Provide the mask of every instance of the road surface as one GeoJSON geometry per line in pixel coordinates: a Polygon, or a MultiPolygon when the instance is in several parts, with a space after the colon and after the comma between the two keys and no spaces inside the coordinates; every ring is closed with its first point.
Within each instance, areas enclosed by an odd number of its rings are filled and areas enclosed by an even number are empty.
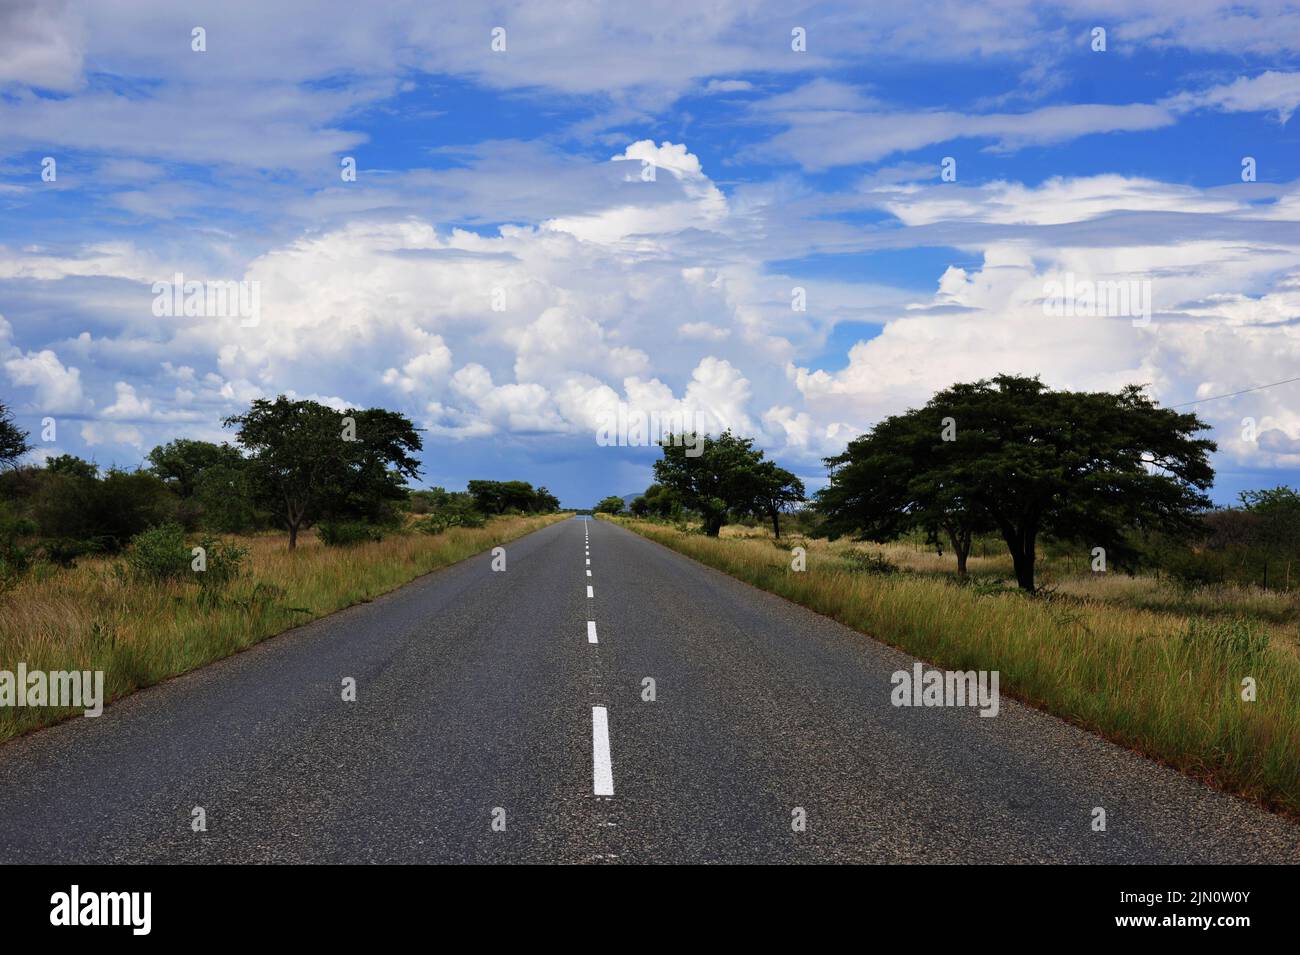
{"type": "Polygon", "coordinates": [[[506,571],[494,572],[486,554],[114,704],[99,719],[77,719],[0,746],[0,862],[812,862],[1129,863],[1297,862],[1300,827],[1003,697],[998,717],[982,718],[974,708],[903,708],[890,705],[891,673],[912,668],[912,658],[602,521],[560,522],[508,545],[506,571]],[[356,702],[342,700],[344,678],[356,680],[356,702]],[[1093,831],[1094,808],[1106,810],[1106,831],[1093,831]],[[196,806],[206,815],[206,832],[193,831],[196,806]]]}

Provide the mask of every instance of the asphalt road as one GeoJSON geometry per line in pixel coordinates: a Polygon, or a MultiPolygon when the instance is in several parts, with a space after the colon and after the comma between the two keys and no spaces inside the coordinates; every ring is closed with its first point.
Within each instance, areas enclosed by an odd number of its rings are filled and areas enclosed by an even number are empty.
{"type": "Polygon", "coordinates": [[[1204,863],[1300,861],[1300,827],[1005,698],[995,719],[966,707],[894,707],[889,676],[914,660],[819,616],[733,580],[608,523],[571,519],[509,544],[505,572],[494,572],[486,554],[110,706],[99,719],[76,719],[0,747],[0,862],[891,862],[1204,863]],[[192,831],[193,808],[204,808],[207,832],[192,831]],[[341,699],[345,677],[356,679],[356,702],[341,699]],[[1093,831],[1094,807],[1106,811],[1106,831],[1093,831]],[[646,677],[654,679],[655,700],[644,700],[646,677]]]}

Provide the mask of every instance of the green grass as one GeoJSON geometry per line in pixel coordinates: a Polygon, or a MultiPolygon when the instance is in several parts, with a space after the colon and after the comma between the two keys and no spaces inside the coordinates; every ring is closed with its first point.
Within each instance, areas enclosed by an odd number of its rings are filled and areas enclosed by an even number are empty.
{"type": "MultiPolygon", "coordinates": [[[[43,566],[0,595],[0,669],[15,670],[21,660],[32,670],[103,670],[106,702],[237,652],[292,627],[393,590],[423,574],[457,562],[567,517],[563,515],[494,518],[483,528],[452,528],[439,535],[411,532],[349,547],[325,547],[313,533],[300,538],[298,550],[290,553],[282,533],[236,539],[250,550],[250,572],[221,589],[202,588],[189,581],[147,581],[127,571],[125,561],[83,560],[69,570],[43,566]]],[[[77,708],[0,708],[0,740],[82,713],[77,708]]]]}
{"type": "Polygon", "coordinates": [[[1300,660],[1292,629],[1268,621],[1283,598],[1249,592],[1220,593],[1214,607],[1235,606],[1237,613],[1206,612],[1206,597],[1147,582],[1113,584],[1111,578],[1060,579],[1052,596],[1030,597],[1000,584],[997,570],[983,567],[981,583],[962,586],[950,575],[908,565],[906,549],[801,539],[776,545],[764,531],[737,529],[717,540],[665,524],[620,519],[624,526],[705,564],[823,614],[945,669],[1000,670],[1001,691],[1213,784],[1293,816],[1300,815],[1300,660]],[[881,553],[902,567],[902,573],[865,573],[870,564],[845,553],[853,548],[881,553]],[[807,570],[793,572],[788,547],[797,543],[807,549],[807,570]],[[1253,676],[1259,692],[1255,703],[1241,700],[1241,680],[1253,676]]]}

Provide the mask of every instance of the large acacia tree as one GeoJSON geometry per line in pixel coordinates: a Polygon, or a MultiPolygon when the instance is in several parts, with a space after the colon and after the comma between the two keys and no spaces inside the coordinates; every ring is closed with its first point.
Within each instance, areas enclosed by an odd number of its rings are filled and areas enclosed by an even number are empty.
{"type": "Polygon", "coordinates": [[[1135,385],[1116,393],[1052,391],[1036,378],[1001,375],[989,380],[955,385],[935,395],[925,407],[886,419],[827,462],[831,484],[818,494],[817,505],[832,533],[854,533],[866,539],[890,540],[915,527],[948,533],[963,569],[973,533],[997,531],[1009,547],[1019,587],[1034,591],[1037,536],[1044,533],[1105,548],[1109,561],[1129,567],[1137,556],[1128,542],[1131,529],[1180,534],[1196,530],[1198,513],[1211,505],[1204,493],[1214,479],[1208,456],[1215,443],[1195,436],[1209,427],[1194,416],[1158,407],[1135,385]]]}
{"type": "Polygon", "coordinates": [[[250,482],[260,500],[287,526],[290,550],[295,548],[299,531],[324,518],[341,516],[374,518],[395,501],[406,497],[405,480],[418,477],[418,462],[413,455],[423,447],[417,430],[404,415],[383,409],[337,411],[313,401],[293,401],[282,395],[275,400],[257,399],[246,413],[225,419],[226,427],[238,427],[237,440],[247,453],[250,482]]]}

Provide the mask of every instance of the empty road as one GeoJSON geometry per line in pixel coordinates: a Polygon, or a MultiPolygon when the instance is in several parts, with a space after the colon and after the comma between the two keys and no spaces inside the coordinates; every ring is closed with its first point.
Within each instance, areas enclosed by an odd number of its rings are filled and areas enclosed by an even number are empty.
{"type": "Polygon", "coordinates": [[[602,521],[562,521],[508,545],[504,572],[485,554],[110,706],[99,719],[77,719],[0,746],[0,862],[740,862],[1203,863],[1299,861],[1300,827],[1005,698],[993,719],[969,707],[904,708],[890,705],[892,672],[912,669],[912,658],[602,521]],[[1106,831],[1092,829],[1097,807],[1106,810],[1106,831]],[[356,701],[342,699],[348,678],[355,680],[356,701]]]}

